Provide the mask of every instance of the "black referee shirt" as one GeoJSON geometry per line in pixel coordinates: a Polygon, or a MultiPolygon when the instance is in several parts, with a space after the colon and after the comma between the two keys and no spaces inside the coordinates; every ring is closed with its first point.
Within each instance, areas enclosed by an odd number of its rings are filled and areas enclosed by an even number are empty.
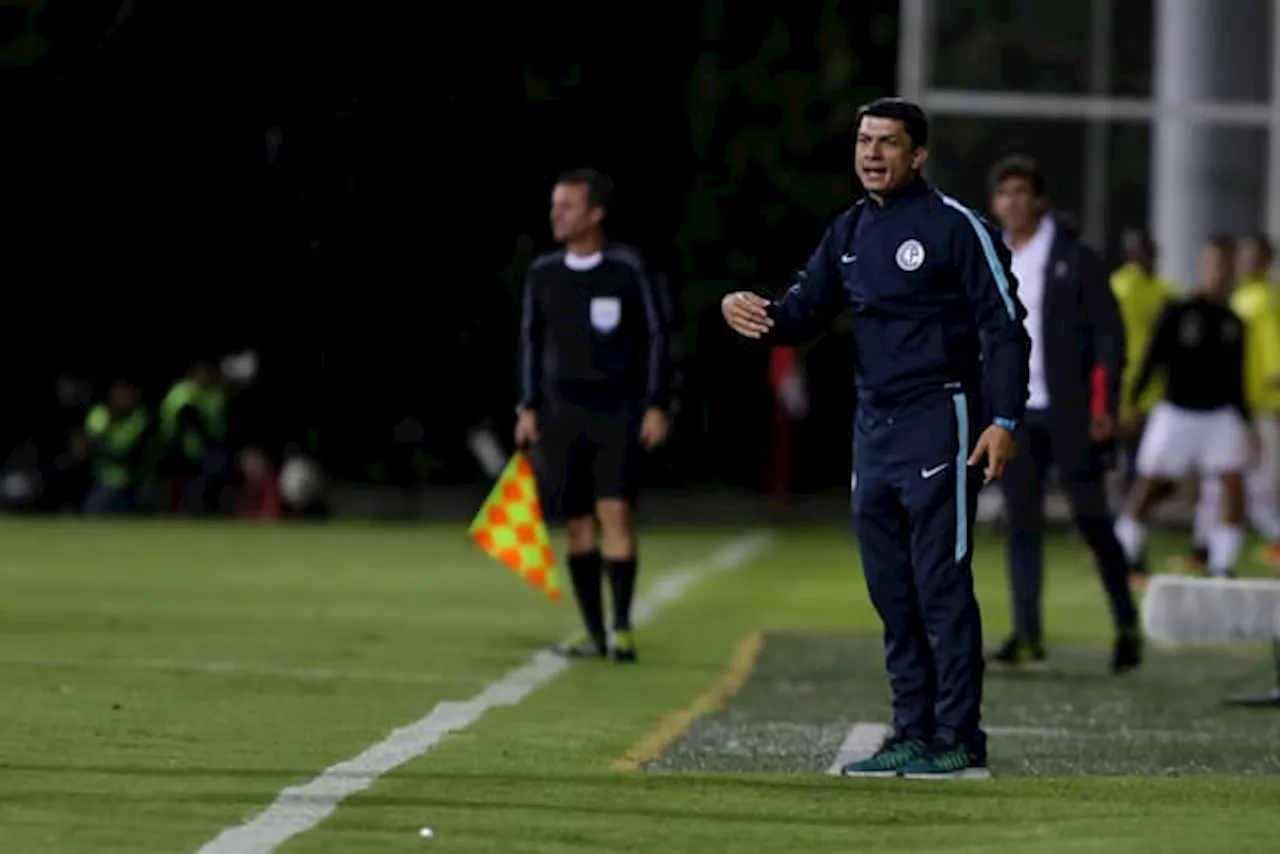
{"type": "Polygon", "coordinates": [[[586,406],[612,406],[624,400],[641,400],[647,406],[667,407],[669,389],[668,329],[654,287],[638,252],[627,246],[610,242],[599,255],[581,259],[561,251],[536,258],[527,274],[523,297],[520,350],[522,407],[537,409],[550,397],[586,406]]]}
{"type": "Polygon", "coordinates": [[[1163,368],[1166,378],[1165,400],[1177,407],[1193,411],[1208,411],[1233,406],[1248,420],[1249,412],[1244,393],[1244,326],[1228,306],[1197,296],[1167,308],[1160,317],[1139,375],[1131,393],[1131,401],[1136,403],[1158,368],[1163,368]]]}

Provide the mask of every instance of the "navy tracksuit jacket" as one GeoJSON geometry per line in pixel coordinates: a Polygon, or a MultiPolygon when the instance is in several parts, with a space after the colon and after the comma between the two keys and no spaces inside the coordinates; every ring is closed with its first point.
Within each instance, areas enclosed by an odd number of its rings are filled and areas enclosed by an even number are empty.
{"type": "Polygon", "coordinates": [[[989,413],[993,421],[1014,430],[1026,407],[1030,345],[1007,251],[997,233],[969,209],[916,179],[880,202],[864,199],[837,217],[793,287],[768,310],[775,323],[767,339],[776,344],[797,344],[822,331],[835,316],[851,307],[858,399],[855,423],[855,511],[862,561],[871,598],[884,624],[886,666],[894,696],[894,729],[921,737],[963,740],[985,756],[985,741],[979,724],[983,669],[981,622],[971,574],[972,532],[982,472],[968,470],[967,459],[989,413]]]}

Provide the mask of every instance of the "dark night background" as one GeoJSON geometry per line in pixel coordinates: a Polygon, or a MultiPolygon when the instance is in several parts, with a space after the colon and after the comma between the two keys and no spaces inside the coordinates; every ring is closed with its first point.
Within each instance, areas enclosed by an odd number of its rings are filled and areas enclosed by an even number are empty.
{"type": "MultiPolygon", "coordinates": [[[[666,483],[717,482],[761,488],[767,481],[770,401],[764,351],[730,340],[718,317],[717,300],[729,288],[775,289],[806,259],[829,219],[851,199],[849,127],[856,104],[895,90],[897,2],[854,0],[761,6],[712,0],[617,7],[583,3],[364,6],[266,2],[240,7],[152,0],[46,0],[32,23],[49,48],[34,64],[0,66],[0,250],[5,297],[0,362],[7,390],[0,451],[60,434],[55,377],[89,378],[99,394],[114,377],[132,377],[155,402],[195,357],[255,347],[264,372],[243,412],[242,435],[276,453],[288,442],[304,443],[339,479],[400,485],[469,482],[483,477],[463,441],[468,428],[482,423],[509,437],[515,389],[516,302],[525,263],[548,245],[546,203],[557,172],[583,164],[606,170],[619,184],[610,233],[641,248],[674,294],[683,360],[678,430],[657,474],[666,483]],[[269,163],[265,133],[281,128],[279,157],[269,163]]],[[[1060,166],[1062,202],[1077,205],[1081,129],[1066,123],[1006,123],[943,119],[934,177],[955,194],[981,207],[986,164],[1001,153],[1029,145],[1060,166]]],[[[846,341],[836,332],[807,349],[812,409],[797,438],[797,487],[802,491],[847,485],[851,383],[846,341]]],[[[1062,45],[1086,17],[1062,12],[1061,21],[1026,25],[1062,42],[1036,51],[1049,59],[1017,76],[1043,88],[1077,87],[1083,64],[1062,45]]],[[[964,77],[966,51],[992,49],[961,20],[943,17],[938,66],[964,77]]],[[[1145,173],[1115,169],[1120,216],[1145,216],[1145,173]]],[[[1001,68],[1027,52],[1010,36],[1001,68]]],[[[1110,146],[1123,155],[1127,130],[1116,128],[1110,146]]],[[[1000,21],[1009,10],[991,9],[980,20],[1000,21]]]]}
{"type": "MultiPolygon", "coordinates": [[[[664,460],[667,480],[714,479],[754,485],[763,479],[768,403],[763,353],[726,340],[711,311],[728,286],[772,287],[801,262],[848,192],[848,126],[827,120],[830,111],[893,89],[896,3],[845,3],[847,17],[880,24],[836,27],[843,44],[822,46],[821,4],[796,4],[779,32],[773,9],[724,11],[715,3],[668,3],[625,12],[586,3],[395,12],[280,3],[256,4],[251,15],[204,4],[137,2],[119,24],[120,2],[50,3],[34,23],[51,48],[33,67],[3,69],[7,408],[3,440],[8,449],[55,427],[54,379],[63,374],[89,378],[98,392],[119,375],[136,379],[155,400],[195,357],[255,346],[264,360],[251,431],[274,451],[288,441],[306,441],[341,478],[397,480],[396,424],[409,415],[425,425],[435,481],[478,477],[462,439],[468,426],[487,421],[506,435],[514,396],[515,300],[523,263],[547,245],[545,213],[550,183],[561,169],[587,163],[613,174],[620,188],[611,221],[612,236],[638,245],[668,281],[680,309],[685,358],[679,439],[664,460]],[[798,106],[800,120],[819,127],[798,145],[743,137],[774,133],[798,106]],[[834,50],[857,58],[834,90],[814,82],[834,50]],[[264,131],[282,127],[283,146],[275,166],[268,166],[264,131]],[[716,77],[697,76],[700,58],[715,57],[716,77]],[[688,225],[709,210],[716,222],[688,225]],[[810,192],[804,181],[836,188],[810,192]]],[[[818,383],[813,423],[830,425],[824,445],[841,447],[847,419],[821,417],[824,409],[848,407],[848,383],[818,383]]],[[[801,479],[844,483],[846,465],[836,463],[801,479]]],[[[814,373],[845,367],[823,357],[820,343],[814,373]]]]}

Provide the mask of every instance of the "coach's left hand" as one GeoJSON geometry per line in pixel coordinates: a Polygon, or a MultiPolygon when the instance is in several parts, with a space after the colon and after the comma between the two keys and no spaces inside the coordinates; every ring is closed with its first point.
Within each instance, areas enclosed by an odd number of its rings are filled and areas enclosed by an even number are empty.
{"type": "Polygon", "coordinates": [[[664,443],[669,433],[670,423],[666,412],[658,407],[649,407],[644,413],[640,429],[640,438],[641,442],[647,450],[652,450],[664,443]]]}
{"type": "Polygon", "coordinates": [[[1002,476],[1007,464],[1014,456],[1016,445],[1012,434],[1004,428],[993,424],[987,427],[979,437],[975,448],[968,461],[968,465],[973,466],[980,465],[985,458],[984,482],[989,483],[1002,476]]]}

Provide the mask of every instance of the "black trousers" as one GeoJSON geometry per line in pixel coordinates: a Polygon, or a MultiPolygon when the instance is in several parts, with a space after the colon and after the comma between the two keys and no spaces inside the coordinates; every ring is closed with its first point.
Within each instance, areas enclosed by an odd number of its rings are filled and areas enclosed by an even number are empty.
{"type": "MultiPolygon", "coordinates": [[[[1008,525],[1007,561],[1015,632],[1025,639],[1038,642],[1043,639],[1042,605],[1044,584],[1044,499],[1048,471],[1056,457],[1050,430],[1050,412],[1042,410],[1029,410],[1020,429],[1018,454],[1006,469],[1002,482],[1008,525]]],[[[1136,626],[1136,610],[1128,582],[1128,564],[1114,532],[1114,522],[1107,503],[1101,467],[1096,466],[1085,472],[1065,471],[1059,480],[1072,508],[1074,522],[1095,557],[1116,628],[1128,629],[1136,626]]]]}

